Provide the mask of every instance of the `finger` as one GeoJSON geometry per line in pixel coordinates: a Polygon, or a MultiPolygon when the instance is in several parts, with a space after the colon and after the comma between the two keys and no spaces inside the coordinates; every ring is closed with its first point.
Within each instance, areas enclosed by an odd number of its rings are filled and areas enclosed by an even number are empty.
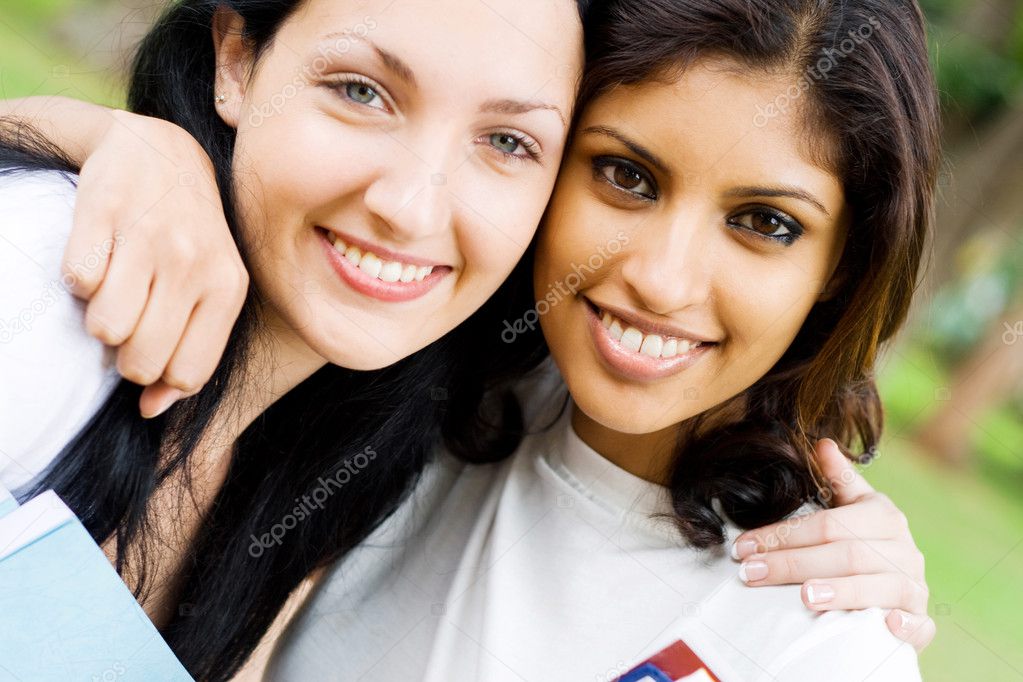
{"type": "Polygon", "coordinates": [[[909,576],[921,575],[922,571],[917,571],[919,559],[915,547],[899,541],[863,541],[855,540],[789,550],[781,550],[752,556],[740,565],[740,577],[749,584],[757,586],[791,584],[799,584],[808,580],[894,572],[909,576]]]}
{"type": "Polygon", "coordinates": [[[155,284],[140,323],[132,335],[118,351],[117,367],[123,377],[141,386],[149,386],[161,378],[190,318],[194,299],[170,288],[159,279],[155,284]]]}
{"type": "Polygon", "coordinates": [[[126,248],[118,250],[110,264],[105,278],[86,308],[86,330],[93,336],[109,346],[121,346],[136,330],[148,302],[153,279],[151,260],[146,254],[137,249],[126,248]]]}
{"type": "Polygon", "coordinates": [[[84,300],[90,300],[104,280],[115,244],[114,231],[111,226],[111,216],[89,201],[95,194],[91,192],[78,192],[73,219],[73,227],[64,251],[62,270],[65,280],[74,295],[84,300]]]}
{"type": "Polygon", "coordinates": [[[161,379],[151,385],[145,387],[140,397],[139,404],[140,414],[147,418],[154,418],[164,413],[177,402],[186,396],[182,391],[167,384],[161,379]]]}
{"type": "Polygon", "coordinates": [[[930,645],[936,634],[936,625],[932,618],[927,616],[908,613],[899,609],[893,609],[886,618],[886,623],[893,634],[898,638],[912,645],[917,652],[921,652],[930,645]]]}
{"type": "Polygon", "coordinates": [[[779,550],[811,547],[836,542],[869,538],[873,540],[893,539],[902,537],[902,528],[897,519],[893,521],[891,508],[882,497],[865,499],[855,505],[818,511],[811,514],[795,517],[741,534],[732,546],[732,556],[736,559],[744,559],[756,553],[767,553],[779,550]]]}
{"type": "Polygon", "coordinates": [[[238,314],[239,310],[223,305],[216,301],[202,300],[194,310],[185,332],[166,369],[163,378],[166,383],[181,390],[185,394],[191,395],[197,392],[207,383],[220,362],[238,314]]]}
{"type": "Polygon", "coordinates": [[[821,439],[816,446],[817,460],[825,477],[831,484],[834,495],[833,506],[840,506],[853,503],[876,491],[857,470],[841,451],[835,442],[830,439],[821,439]]]}
{"type": "Polygon", "coordinates": [[[809,608],[816,611],[837,610],[856,610],[876,607],[886,609],[900,609],[912,615],[925,617],[929,596],[925,585],[899,573],[883,573],[879,574],[832,578],[825,580],[817,579],[805,582],[801,591],[804,604],[809,608]]]}

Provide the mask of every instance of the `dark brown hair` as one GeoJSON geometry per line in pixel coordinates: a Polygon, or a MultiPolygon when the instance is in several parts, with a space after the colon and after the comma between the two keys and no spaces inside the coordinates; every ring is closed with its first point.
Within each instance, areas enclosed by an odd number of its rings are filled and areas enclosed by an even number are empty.
{"type": "MultiPolygon", "coordinates": [[[[874,452],[882,429],[882,408],[872,373],[880,345],[891,338],[904,322],[914,290],[931,221],[934,186],[940,153],[938,99],[929,63],[923,15],[915,1],[903,0],[614,0],[594,5],[596,31],[588,37],[589,65],[578,108],[617,87],[676,78],[688,65],[707,57],[725,58],[753,71],[790,76],[803,91],[787,95],[793,100],[817,152],[841,180],[853,216],[833,295],[814,307],[785,356],[761,379],[725,407],[742,415],[711,427],[709,412],[682,425],[680,444],[671,482],[674,507],[683,535],[696,546],[707,547],[724,542],[722,513],[742,528],[751,528],[777,521],[815,497],[826,503],[831,496],[814,460],[813,445],[817,438],[832,437],[850,458],[854,452],[874,452]]],[[[755,119],[785,114],[781,100],[749,114],[755,119]]]]}

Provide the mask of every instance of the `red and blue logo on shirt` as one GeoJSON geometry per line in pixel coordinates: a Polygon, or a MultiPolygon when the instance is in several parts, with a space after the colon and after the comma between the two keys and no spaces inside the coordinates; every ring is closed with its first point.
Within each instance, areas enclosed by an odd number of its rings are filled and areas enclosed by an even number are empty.
{"type": "Polygon", "coordinates": [[[709,668],[684,642],[677,641],[617,679],[616,682],[721,682],[709,668]]]}

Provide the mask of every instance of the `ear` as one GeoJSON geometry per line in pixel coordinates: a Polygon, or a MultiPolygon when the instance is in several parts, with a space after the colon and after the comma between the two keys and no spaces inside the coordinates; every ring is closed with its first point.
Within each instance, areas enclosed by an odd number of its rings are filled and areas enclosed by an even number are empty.
{"type": "Polygon", "coordinates": [[[237,128],[241,118],[248,82],[254,66],[254,53],[244,36],[245,20],[236,12],[220,4],[214,15],[212,27],[212,35],[216,58],[216,71],[214,83],[214,96],[216,100],[216,109],[222,120],[230,127],[237,128]]]}

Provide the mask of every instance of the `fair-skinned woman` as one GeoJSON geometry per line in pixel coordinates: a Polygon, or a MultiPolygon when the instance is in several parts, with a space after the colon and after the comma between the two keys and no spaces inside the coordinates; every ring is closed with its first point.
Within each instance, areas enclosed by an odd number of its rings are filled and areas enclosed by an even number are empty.
{"type": "MultiPolygon", "coordinates": [[[[189,466],[202,465],[198,506],[176,506],[155,491],[155,507],[183,537],[168,559],[160,552],[153,563],[157,589],[165,593],[176,576],[175,566],[192,535],[189,531],[203,517],[213,497],[221,497],[217,511],[230,507],[244,487],[241,478],[224,492],[218,485],[236,464],[230,455],[252,421],[288,389],[300,385],[328,361],[353,369],[385,367],[446,333],[446,328],[407,322],[426,313],[414,307],[425,302],[444,315],[466,302],[464,316],[474,313],[467,301],[481,295],[477,308],[500,283],[530,239],[530,230],[519,243],[515,229],[523,220],[513,207],[494,201],[493,191],[477,197],[485,206],[476,206],[460,194],[473,192],[492,176],[523,182],[550,175],[551,181],[526,185],[547,193],[560,157],[564,126],[559,139],[552,120],[571,120],[571,102],[539,97],[539,91],[512,93],[505,97],[482,88],[481,101],[453,111],[442,106],[450,103],[442,91],[424,94],[413,63],[422,63],[376,44],[361,54],[353,47],[342,52],[341,61],[358,60],[357,67],[343,66],[312,88],[298,88],[296,95],[255,123],[254,114],[278,92],[287,92],[288,77],[308,62],[290,61],[293,46],[282,39],[307,40],[330,19],[354,20],[340,12],[316,13],[318,4],[312,0],[282,24],[274,43],[231,12],[219,12],[211,25],[217,65],[216,113],[233,139],[234,174],[224,175],[224,158],[218,158],[209,138],[204,148],[224,182],[230,224],[237,216],[243,248],[262,306],[255,307],[258,332],[243,350],[240,375],[247,378],[209,404],[201,393],[148,428],[175,427],[198,415],[208,420],[192,432],[185,428],[174,436],[187,444],[184,454],[201,453],[189,466]],[[267,157],[268,149],[279,155],[282,144],[301,165],[316,168],[315,159],[325,154],[322,139],[330,139],[330,127],[314,138],[304,136],[306,129],[325,122],[351,133],[350,141],[371,140],[362,152],[322,168],[320,173],[341,172],[340,176],[320,185],[301,181],[287,162],[289,155],[267,157]],[[400,149],[378,159],[378,150],[392,142],[417,157],[419,143],[440,152],[441,164],[415,169],[400,149]],[[506,267],[486,259],[507,255],[500,249],[473,249],[473,239],[505,239],[520,247],[506,267]],[[480,220],[498,231],[478,233],[467,229],[480,220]],[[419,191],[410,190],[410,177],[431,181],[419,191]],[[459,189],[453,177],[468,173],[464,191],[459,189]],[[303,125],[290,129],[284,125],[293,115],[303,125]],[[517,128],[490,116],[514,117],[517,128]],[[253,376],[251,368],[269,369],[269,376],[253,376]],[[223,400],[230,409],[206,411],[223,400]],[[188,442],[207,434],[213,442],[188,442]],[[407,242],[424,249],[394,248],[407,242]],[[362,165],[349,162],[355,156],[367,159],[362,165]],[[352,227],[364,220],[365,234],[352,227]],[[339,319],[348,322],[340,327],[328,326],[339,319]],[[362,342],[341,343],[350,337],[362,342]],[[401,138],[408,134],[416,146],[401,138]]],[[[172,279],[172,272],[159,269],[146,254],[161,250],[138,248],[140,230],[124,242],[136,244],[134,260],[114,254],[97,297],[101,303],[104,291],[115,292],[117,303],[106,308],[123,314],[127,324],[118,328],[112,318],[89,311],[93,331],[102,335],[113,329],[113,341],[128,341],[119,361],[127,374],[149,363],[135,379],[150,381],[161,375],[161,358],[174,356],[192,340],[205,338],[191,324],[198,319],[213,319],[193,288],[183,291],[172,282],[192,282],[192,278],[172,279]],[[136,288],[142,295],[123,290],[124,285],[147,281],[151,286],[136,288]],[[185,342],[174,341],[184,333],[185,342]]],[[[911,546],[907,533],[887,520],[899,517],[882,513],[869,520],[881,539],[896,536],[911,546]]],[[[293,577],[273,589],[275,599],[262,608],[252,632],[264,626],[295,582],[293,577]]],[[[425,21],[437,15],[399,14],[404,20],[391,22],[397,38],[401,28],[422,30],[425,21]]],[[[237,545],[238,533],[218,536],[216,530],[202,539],[199,548],[217,547],[226,541],[237,545]]],[[[178,617],[169,629],[175,636],[196,635],[187,618],[178,617]]],[[[373,515],[341,540],[342,547],[377,522],[373,515]]],[[[148,113],[169,115],[179,103],[155,102],[148,113]]],[[[208,569],[228,583],[228,566],[212,561],[208,569]]],[[[858,500],[863,511],[884,509],[881,499],[858,500]]],[[[118,395],[118,420],[127,421],[124,409],[131,390],[118,395]]],[[[254,529],[274,517],[265,510],[247,524],[254,529]]],[[[248,484],[269,474],[253,464],[249,474],[248,484]]],[[[57,480],[43,478],[38,485],[65,484],[57,467],[57,480]]],[[[117,527],[116,519],[106,518],[97,533],[117,527]]],[[[288,562],[287,553],[297,550],[294,545],[277,552],[278,561],[288,562]]],[[[802,579],[776,570],[769,580],[802,579]]],[[[165,238],[160,221],[147,216],[147,223],[165,238]]],[[[906,577],[893,572],[886,585],[899,585],[906,577]]],[[[188,127],[190,117],[201,113],[185,111],[177,121],[188,127]]],[[[479,62],[464,70],[466,78],[479,72],[479,62]]],[[[298,416],[297,405],[288,402],[287,416],[298,416]]],[[[138,87],[133,94],[142,102],[146,91],[138,87]]],[[[52,134],[39,110],[40,127],[52,134]]],[[[116,544],[119,564],[127,554],[116,544]]],[[[334,501],[338,509],[346,508],[341,495],[334,501]]],[[[400,9],[392,2],[380,15],[400,9]]],[[[236,657],[218,665],[231,666],[240,661],[236,657]]],[[[551,69],[551,63],[538,59],[542,69],[551,69]]],[[[522,195],[508,200],[522,207],[522,195]]],[[[393,34],[374,32],[374,40],[393,34]]],[[[453,313],[447,327],[460,322],[453,313]]],[[[201,650],[206,643],[193,641],[191,645],[201,650]]],[[[504,49],[487,40],[488,49],[504,49]]],[[[300,391],[288,395],[297,404],[300,391]]],[[[301,481],[289,490],[301,492],[301,481]]],[[[229,370],[220,379],[235,378],[229,370]]],[[[91,428],[108,425],[94,421],[91,428]]],[[[216,621],[204,627],[217,629],[216,621]]],[[[503,63],[500,55],[492,63],[503,63]]]]}
{"type": "MultiPolygon", "coordinates": [[[[230,266],[226,289],[206,288],[186,270],[154,277],[146,255],[188,250],[177,230],[117,236],[103,252],[118,252],[104,277],[122,296],[112,303],[101,289],[84,317],[65,291],[105,263],[92,250],[62,276],[52,246],[67,241],[76,189],[58,171],[75,172],[74,144],[52,149],[16,121],[3,128],[5,243],[18,245],[4,255],[13,280],[3,304],[14,320],[48,282],[59,282],[62,295],[39,321],[0,349],[5,388],[2,484],[24,497],[51,487],[73,508],[108,553],[190,671],[200,678],[222,678],[243,662],[292,589],[314,569],[353,546],[385,517],[415,479],[441,435],[480,457],[499,456],[516,433],[477,416],[479,399],[530,361],[524,348],[493,357],[501,341],[461,348],[515,299],[516,280],[504,285],[531,241],[557,174],[583,63],[581,5],[570,0],[490,3],[449,0],[443,12],[436,3],[248,0],[191,0],[173,4],[140,44],[129,91],[133,110],[175,123],[203,142],[220,190],[199,189],[197,201],[220,206],[237,243],[219,263],[243,259],[253,284],[247,293],[238,263],[230,266]],[[142,383],[161,376],[165,366],[152,358],[176,354],[187,369],[209,346],[226,351],[205,388],[190,399],[139,417],[139,385],[119,380],[118,371],[142,383]],[[322,479],[338,476],[372,456],[373,467],[328,500],[300,531],[254,555],[250,537],[262,536],[322,479]],[[124,341],[116,367],[109,365],[103,344],[83,333],[85,327],[109,341],[124,341]],[[461,48],[458,52],[436,51],[420,38],[423,30],[461,48]],[[342,244],[360,249],[359,265],[342,244]],[[431,400],[434,391],[445,391],[448,401],[431,400]],[[523,31],[505,31],[510,17],[523,31]]],[[[175,188],[202,182],[185,167],[175,174],[175,188]]],[[[188,202],[165,191],[168,211],[188,202]]]]}

